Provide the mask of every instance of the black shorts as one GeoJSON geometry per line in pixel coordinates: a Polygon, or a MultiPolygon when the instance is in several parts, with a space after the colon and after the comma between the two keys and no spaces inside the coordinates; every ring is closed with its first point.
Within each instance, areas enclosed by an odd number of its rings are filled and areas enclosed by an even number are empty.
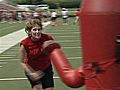
{"type": "Polygon", "coordinates": [[[41,84],[43,89],[51,87],[54,87],[53,72],[52,68],[52,64],[49,68],[43,71],[45,74],[41,79],[35,81],[31,80],[31,78],[26,74],[27,77],[30,82],[32,89],[35,85],[40,84],[41,84]]]}

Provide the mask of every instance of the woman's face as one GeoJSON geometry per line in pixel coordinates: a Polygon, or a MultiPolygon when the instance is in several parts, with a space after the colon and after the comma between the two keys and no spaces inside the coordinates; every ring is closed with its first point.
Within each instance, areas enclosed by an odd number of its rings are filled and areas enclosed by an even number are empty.
{"type": "Polygon", "coordinates": [[[32,28],[30,33],[31,35],[32,40],[36,41],[40,39],[41,37],[41,29],[42,31],[41,27],[37,26],[36,26],[32,28]]]}

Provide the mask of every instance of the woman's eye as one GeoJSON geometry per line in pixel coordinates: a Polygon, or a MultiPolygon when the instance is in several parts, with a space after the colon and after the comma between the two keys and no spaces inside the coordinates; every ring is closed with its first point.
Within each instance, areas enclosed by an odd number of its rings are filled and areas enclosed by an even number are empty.
{"type": "Polygon", "coordinates": [[[41,31],[41,29],[40,29],[33,29],[33,31],[38,31],[36,30],[41,31]]]}
{"type": "Polygon", "coordinates": [[[33,29],[33,31],[36,31],[38,29],[33,29]]]}
{"type": "Polygon", "coordinates": [[[38,31],[41,31],[41,29],[38,29],[38,31]]]}

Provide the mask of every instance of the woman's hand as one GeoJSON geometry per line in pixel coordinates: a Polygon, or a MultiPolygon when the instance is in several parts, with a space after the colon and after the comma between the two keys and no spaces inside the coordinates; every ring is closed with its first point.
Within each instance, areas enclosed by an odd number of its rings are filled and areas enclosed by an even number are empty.
{"type": "Polygon", "coordinates": [[[41,79],[44,75],[44,72],[40,70],[35,72],[29,73],[30,78],[33,80],[37,80],[41,79]]]}

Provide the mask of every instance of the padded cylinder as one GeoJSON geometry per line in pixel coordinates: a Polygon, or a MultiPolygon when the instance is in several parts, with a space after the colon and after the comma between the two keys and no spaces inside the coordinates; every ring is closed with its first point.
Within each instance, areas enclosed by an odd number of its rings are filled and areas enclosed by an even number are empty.
{"type": "Polygon", "coordinates": [[[117,46],[115,41],[116,39],[116,35],[119,35],[120,33],[120,0],[83,0],[79,14],[80,14],[80,24],[81,28],[80,29],[82,41],[83,60],[85,76],[86,78],[85,82],[86,84],[86,89],[89,90],[119,90],[120,88],[120,78],[118,78],[120,74],[120,64],[118,64],[114,61],[116,61],[116,56],[115,54],[116,50],[116,46],[117,46]]]}

